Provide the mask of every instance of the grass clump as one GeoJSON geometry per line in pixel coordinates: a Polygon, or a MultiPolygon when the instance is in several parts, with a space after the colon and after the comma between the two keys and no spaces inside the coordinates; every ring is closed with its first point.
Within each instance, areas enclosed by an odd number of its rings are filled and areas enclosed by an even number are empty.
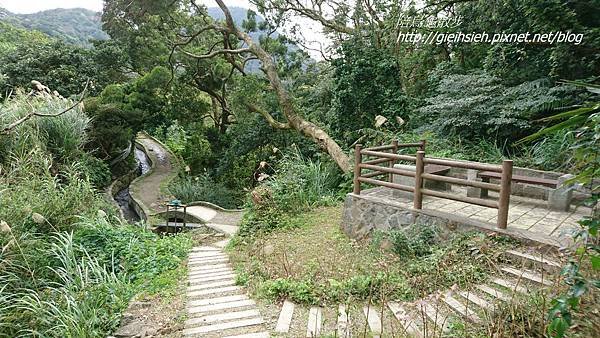
{"type": "Polygon", "coordinates": [[[240,231],[241,236],[252,235],[261,232],[267,232],[279,228],[284,228],[295,224],[289,221],[291,217],[311,208],[336,204],[340,198],[338,188],[342,180],[340,172],[332,163],[306,158],[297,149],[285,155],[276,171],[272,176],[264,175],[266,179],[250,193],[252,199],[248,202],[249,210],[242,223],[240,231]]]}

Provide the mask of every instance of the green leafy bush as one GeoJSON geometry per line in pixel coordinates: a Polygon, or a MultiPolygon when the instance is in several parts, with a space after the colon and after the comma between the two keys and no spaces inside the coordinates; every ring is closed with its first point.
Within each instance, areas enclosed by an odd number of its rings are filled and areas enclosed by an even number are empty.
{"type": "Polygon", "coordinates": [[[388,235],[392,245],[392,250],[397,254],[401,256],[415,257],[419,257],[427,255],[431,253],[431,247],[435,241],[435,233],[432,226],[422,225],[415,225],[406,230],[396,230],[390,231],[388,235]]]}
{"type": "Polygon", "coordinates": [[[265,181],[251,193],[252,200],[251,209],[242,222],[241,234],[249,234],[259,231],[272,230],[279,227],[284,227],[287,223],[288,216],[319,205],[331,205],[338,200],[337,188],[341,180],[341,176],[337,168],[332,165],[324,163],[318,160],[314,161],[301,155],[297,149],[286,155],[278,162],[279,168],[273,176],[264,175],[265,181]]]}
{"type": "Polygon", "coordinates": [[[425,99],[425,104],[417,110],[413,118],[423,127],[439,131],[443,134],[458,135],[469,140],[475,140],[480,137],[491,139],[501,139],[516,140],[530,131],[532,127],[531,120],[537,112],[548,106],[565,104],[573,93],[573,88],[564,86],[551,87],[551,82],[546,79],[541,79],[524,83],[511,87],[503,85],[502,80],[485,73],[477,71],[465,74],[447,74],[441,77],[434,93],[425,99]]]}
{"type": "Polygon", "coordinates": [[[209,202],[220,206],[224,208],[237,208],[241,203],[243,193],[234,191],[228,188],[222,184],[214,181],[205,175],[195,177],[187,177],[179,178],[171,183],[168,188],[169,192],[184,203],[199,201],[209,202]]]}

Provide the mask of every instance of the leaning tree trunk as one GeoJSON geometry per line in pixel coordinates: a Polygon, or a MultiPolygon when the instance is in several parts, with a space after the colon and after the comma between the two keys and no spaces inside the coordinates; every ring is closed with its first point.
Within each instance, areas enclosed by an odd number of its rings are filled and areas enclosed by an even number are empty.
{"type": "Polygon", "coordinates": [[[315,124],[305,119],[297,113],[289,94],[283,85],[277,72],[277,69],[271,56],[245,32],[238,29],[235,25],[228,9],[222,0],[215,0],[225,15],[227,25],[230,32],[245,43],[253,54],[262,62],[262,67],[277,95],[279,103],[288,122],[289,127],[298,131],[305,136],[314,140],[320,147],[326,151],[337,164],[342,171],[346,172],[350,172],[350,159],[336,142],[321,128],[315,124]]]}

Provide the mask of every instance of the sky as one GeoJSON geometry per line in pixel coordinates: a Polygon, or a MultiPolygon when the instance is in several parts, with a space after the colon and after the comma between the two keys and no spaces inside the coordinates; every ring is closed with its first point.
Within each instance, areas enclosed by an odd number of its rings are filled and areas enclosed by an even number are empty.
{"type": "MultiPolygon", "coordinates": [[[[13,13],[24,14],[33,13],[45,10],[59,8],[84,8],[95,11],[101,11],[103,6],[103,0],[0,0],[0,6],[13,13]]],[[[306,39],[310,41],[319,41],[326,45],[328,43],[325,37],[321,32],[320,24],[316,23],[304,18],[295,18],[292,22],[300,24],[302,32],[306,39]]],[[[223,0],[227,6],[233,7],[256,8],[248,0],[223,0]]],[[[216,7],[214,0],[199,0],[198,2],[202,3],[210,7],[216,7]]],[[[309,54],[316,59],[322,59],[321,54],[317,52],[308,50],[309,54]]],[[[314,43],[306,43],[312,48],[318,48],[320,44],[314,43]]],[[[284,33],[286,29],[283,27],[284,33]]]]}
{"type": "MultiPolygon", "coordinates": [[[[96,11],[101,11],[103,2],[102,0],[0,0],[0,7],[3,7],[12,12],[22,14],[34,13],[45,10],[59,8],[84,8],[96,11]]],[[[250,8],[250,4],[248,0],[225,0],[225,3],[229,6],[250,8]]],[[[199,2],[203,3],[210,7],[216,6],[215,2],[211,0],[200,0],[199,2]]]]}

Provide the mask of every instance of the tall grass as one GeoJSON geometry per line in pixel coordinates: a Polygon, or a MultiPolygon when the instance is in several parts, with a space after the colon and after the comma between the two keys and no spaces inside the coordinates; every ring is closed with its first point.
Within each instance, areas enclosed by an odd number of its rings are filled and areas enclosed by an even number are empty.
{"type": "Polygon", "coordinates": [[[14,278],[2,276],[6,283],[0,291],[0,304],[4,305],[0,313],[0,335],[5,334],[9,336],[98,337],[115,328],[119,321],[119,312],[126,307],[132,291],[126,280],[119,276],[90,256],[84,248],[75,248],[72,233],[57,233],[51,237],[51,242],[48,252],[50,259],[58,264],[50,268],[52,272],[52,281],[46,282],[40,288],[20,288],[11,290],[10,286],[20,282],[14,278]]]}
{"type": "Polygon", "coordinates": [[[250,211],[246,214],[241,226],[240,231],[241,236],[252,235],[258,232],[267,231],[295,224],[289,221],[290,216],[316,206],[329,205],[337,202],[340,197],[339,186],[342,181],[342,175],[338,168],[332,163],[327,163],[304,157],[297,149],[285,155],[277,164],[275,174],[269,177],[251,193],[250,211]]]}
{"type": "MultiPolygon", "coordinates": [[[[0,163],[7,159],[1,156],[13,153],[20,153],[36,147],[41,147],[51,152],[54,157],[61,159],[78,155],[87,140],[86,130],[88,129],[91,120],[85,115],[80,107],[76,107],[68,112],[56,117],[33,117],[13,130],[7,135],[1,135],[0,140],[0,163]]],[[[0,130],[33,111],[45,114],[56,114],[70,106],[72,101],[54,97],[33,97],[20,94],[6,101],[0,108],[0,130]]]]}
{"type": "MultiPolygon", "coordinates": [[[[104,337],[111,333],[119,323],[121,314],[134,293],[158,291],[153,285],[160,275],[177,269],[191,247],[191,239],[184,235],[162,238],[152,233],[125,224],[114,216],[116,212],[95,189],[90,181],[91,167],[99,163],[81,149],[86,140],[85,133],[89,121],[79,110],[57,117],[33,118],[6,135],[0,135],[0,337],[104,337]]],[[[66,101],[50,98],[30,98],[19,96],[4,103],[0,115],[0,128],[6,126],[33,109],[46,113],[57,113],[66,101]]],[[[101,178],[105,174],[100,170],[93,174],[101,178]]]]}
{"type": "Polygon", "coordinates": [[[340,182],[340,173],[334,166],[320,161],[304,157],[297,148],[295,150],[285,155],[283,159],[278,163],[278,169],[274,175],[266,181],[265,185],[270,191],[274,202],[277,208],[287,212],[300,211],[309,207],[321,204],[327,204],[335,199],[337,195],[337,187],[340,182]]]}

